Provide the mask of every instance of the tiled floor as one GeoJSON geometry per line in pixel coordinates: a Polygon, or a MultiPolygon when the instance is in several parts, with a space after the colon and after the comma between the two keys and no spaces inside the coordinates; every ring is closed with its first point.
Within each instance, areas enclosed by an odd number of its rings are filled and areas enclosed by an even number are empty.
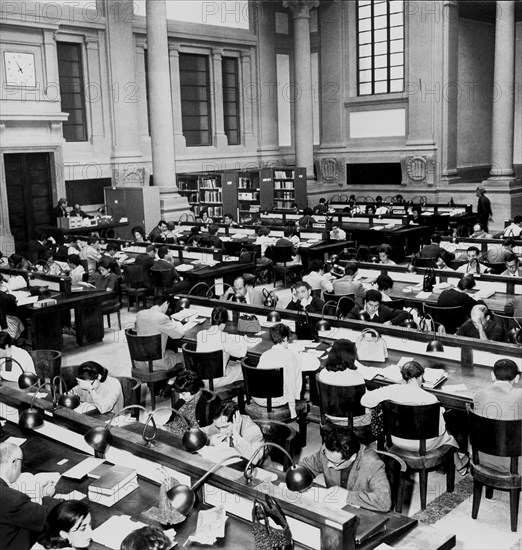
{"type": "MultiPolygon", "coordinates": [[[[494,498],[490,500],[482,499],[478,520],[471,520],[471,496],[433,525],[444,532],[456,534],[457,542],[456,548],[468,550],[482,549],[499,550],[520,548],[520,527],[522,523],[519,519],[519,530],[515,533],[510,532],[509,498],[507,493],[495,492],[494,498]]],[[[63,365],[78,364],[87,360],[94,360],[107,367],[112,375],[130,376],[130,361],[123,331],[118,330],[116,317],[113,313],[111,317],[111,329],[106,329],[103,343],[82,348],[78,348],[73,337],[65,335],[63,365]]],[[[403,513],[411,516],[420,509],[418,477],[414,476],[409,484],[403,513]]],[[[428,504],[445,491],[446,481],[443,472],[432,472],[428,478],[428,504]]],[[[318,425],[311,422],[308,426],[308,444],[302,452],[302,457],[315,452],[321,445],[318,425]]],[[[126,307],[122,311],[122,328],[133,326],[135,315],[134,308],[128,313],[126,307]]],[[[289,300],[289,290],[277,290],[280,298],[278,307],[285,307],[289,300]]],[[[457,472],[456,484],[462,480],[457,472]]],[[[150,406],[150,396],[146,395],[146,399],[150,406]]]]}

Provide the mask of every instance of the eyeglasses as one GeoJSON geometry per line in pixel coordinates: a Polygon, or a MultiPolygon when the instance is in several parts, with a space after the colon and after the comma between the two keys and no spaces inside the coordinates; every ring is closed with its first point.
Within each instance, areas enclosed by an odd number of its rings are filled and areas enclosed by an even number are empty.
{"type": "Polygon", "coordinates": [[[18,461],[20,461],[22,466],[27,466],[28,462],[27,460],[20,458],[16,458],[15,460],[14,458],[12,462],[15,463],[18,461]]]}
{"type": "Polygon", "coordinates": [[[339,462],[335,462],[330,459],[326,456],[325,448],[323,447],[322,451],[322,455],[327,459],[329,463],[333,465],[334,467],[338,467],[349,459],[349,458],[344,459],[339,462]]]}

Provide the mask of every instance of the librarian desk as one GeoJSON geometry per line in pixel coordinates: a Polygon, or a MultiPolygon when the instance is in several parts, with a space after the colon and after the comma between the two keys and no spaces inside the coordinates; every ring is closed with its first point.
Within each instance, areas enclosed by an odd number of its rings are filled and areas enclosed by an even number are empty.
{"type": "MultiPolygon", "coordinates": [[[[346,526],[336,525],[345,532],[345,547],[338,538],[336,543],[327,536],[322,537],[321,549],[353,548],[354,515],[358,515],[359,521],[376,522],[385,515],[388,519],[385,529],[355,548],[359,550],[371,550],[381,543],[396,543],[398,548],[416,548],[419,543],[425,549],[448,550],[455,545],[455,536],[438,533],[422,528],[413,529],[418,521],[392,511],[385,514],[345,506],[345,511],[341,511],[334,515],[344,518],[352,518],[346,526]]],[[[21,431],[15,424],[8,422],[5,427],[0,442],[11,436],[28,438],[23,447],[24,459],[28,461],[28,470],[34,473],[38,471],[57,471],[62,473],[83,460],[87,456],[76,448],[68,447],[61,442],[67,439],[62,435],[60,439],[33,431],[21,431]],[[64,458],[68,459],[65,464],[57,464],[64,458]]],[[[159,488],[157,484],[139,476],[139,488],[109,508],[89,501],[94,529],[111,516],[125,514],[138,521],[158,526],[160,525],[144,513],[158,504],[159,488]]],[[[153,461],[177,468],[168,459],[180,454],[185,457],[185,468],[190,468],[190,462],[198,462],[197,456],[179,450],[179,440],[167,432],[159,429],[159,443],[156,448],[147,453],[141,442],[141,424],[133,423],[124,428],[113,429],[115,447],[124,440],[126,450],[137,456],[156,455],[159,460],[153,461]]],[[[218,540],[214,547],[235,550],[253,548],[254,543],[249,519],[239,519],[229,514],[226,529],[226,537],[218,540]]],[[[64,426],[75,424],[73,430],[82,433],[94,425],[104,425],[104,421],[62,409],[57,409],[51,422],[64,426]]],[[[250,491],[236,470],[230,473],[237,482],[230,482],[226,487],[234,492],[234,487],[239,490],[238,494],[247,498],[261,498],[267,490],[276,497],[280,494],[276,486],[268,487],[254,478],[250,491]]],[[[10,391],[8,385],[14,388],[14,384],[4,384],[0,389],[0,400],[9,405],[22,406],[28,402],[27,394],[16,389],[10,391]]],[[[177,544],[183,546],[189,535],[194,533],[198,515],[194,512],[182,523],[175,526],[177,544]]],[[[57,493],[67,493],[76,489],[85,494],[92,480],[88,478],[78,481],[61,478],[57,487],[57,493]]],[[[295,511],[304,507],[287,500],[281,503],[284,509],[289,507],[295,511]]],[[[51,403],[38,398],[36,406],[50,412],[51,403]]],[[[223,467],[213,477],[226,476],[227,467],[223,467]]],[[[101,550],[107,547],[93,542],[91,548],[101,550]]],[[[307,549],[305,545],[296,542],[296,549],[307,549]]],[[[197,509],[208,507],[200,502],[197,509]]],[[[312,509],[317,507],[313,504],[309,504],[312,509]]],[[[198,472],[194,477],[198,477],[202,472],[198,472]]],[[[280,474],[278,481],[283,480],[280,474]]]]}
{"type": "Polygon", "coordinates": [[[107,291],[91,290],[84,290],[80,292],[68,293],[51,293],[44,298],[54,298],[58,303],[47,307],[38,308],[31,304],[18,307],[20,318],[29,320],[31,335],[32,349],[52,349],[61,351],[63,347],[62,338],[62,314],[69,317],[70,309],[74,310],[75,331],[76,341],[79,347],[98,342],[103,340],[104,334],[102,303],[107,296],[107,291]]]}

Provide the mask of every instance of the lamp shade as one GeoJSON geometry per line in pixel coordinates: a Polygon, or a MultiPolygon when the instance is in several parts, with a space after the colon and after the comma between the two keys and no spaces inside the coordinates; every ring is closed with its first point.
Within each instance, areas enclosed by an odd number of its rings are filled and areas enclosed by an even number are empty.
{"type": "Polygon", "coordinates": [[[0,364],[3,363],[5,364],[4,369],[7,370],[8,364],[15,365],[19,368],[22,374],[18,377],[18,385],[20,389],[26,389],[38,383],[38,377],[35,373],[31,372],[25,371],[20,363],[15,359],[11,357],[2,357],[0,360],[0,364]]]}
{"type": "Polygon", "coordinates": [[[407,319],[401,323],[401,326],[407,328],[414,329],[418,329],[418,326],[416,322],[412,319],[407,319]]]}
{"type": "Polygon", "coordinates": [[[58,405],[66,408],[73,409],[77,408],[80,404],[80,400],[79,396],[75,394],[71,394],[67,393],[67,388],[64,379],[58,375],[53,378],[52,383],[53,387],[58,395],[57,403],[58,405]]]}
{"type": "Polygon", "coordinates": [[[270,322],[277,323],[281,321],[281,316],[279,312],[274,310],[273,310],[269,312],[267,316],[267,321],[270,322]]]}
{"type": "Polygon", "coordinates": [[[158,411],[169,410],[175,413],[175,415],[181,418],[186,428],[182,438],[182,444],[184,449],[189,452],[195,453],[208,444],[208,436],[197,426],[190,427],[185,417],[172,407],[165,406],[156,409],[150,413],[146,421],[142,435],[143,438],[150,447],[157,434],[157,430],[153,418],[158,411]],[[147,431],[151,423],[153,424],[153,430],[151,436],[147,435],[147,431]]]}
{"type": "Polygon", "coordinates": [[[43,382],[37,388],[31,400],[30,407],[22,412],[19,417],[19,423],[20,428],[27,429],[34,429],[42,426],[44,422],[42,412],[34,407],[34,402],[37,395],[40,389],[47,385],[50,387],[53,402],[53,406],[55,401],[54,394],[54,388],[49,383],[43,382]]]}
{"type": "Polygon", "coordinates": [[[252,478],[253,462],[261,450],[270,447],[276,448],[288,457],[292,464],[291,468],[288,468],[285,474],[285,480],[287,488],[292,491],[299,492],[306,490],[312,484],[314,477],[312,472],[306,467],[302,465],[296,465],[293,459],[286,449],[275,443],[267,442],[256,449],[245,467],[244,474],[247,484],[251,484],[252,478]]]}
{"type": "Polygon", "coordinates": [[[176,304],[177,309],[189,309],[191,305],[191,303],[189,299],[185,297],[179,299],[176,304]]]}
{"type": "Polygon", "coordinates": [[[513,344],[522,345],[522,328],[512,328],[508,333],[507,338],[508,342],[513,344]]]}
{"type": "Polygon", "coordinates": [[[167,491],[167,497],[171,507],[186,516],[190,514],[193,509],[196,502],[196,491],[205,480],[228,461],[232,459],[241,458],[239,455],[234,455],[226,458],[216,464],[209,470],[198,480],[190,488],[186,485],[178,485],[173,487],[167,491]]]}
{"type": "Polygon", "coordinates": [[[429,342],[426,348],[427,353],[428,352],[443,352],[444,350],[443,344],[439,341],[438,340],[434,340],[430,342],[429,342]]]}
{"type": "Polygon", "coordinates": [[[330,305],[337,306],[337,302],[333,300],[328,300],[323,306],[321,312],[321,319],[316,323],[316,327],[317,331],[328,331],[331,329],[331,325],[329,321],[324,318],[325,310],[326,307],[330,305]]]}

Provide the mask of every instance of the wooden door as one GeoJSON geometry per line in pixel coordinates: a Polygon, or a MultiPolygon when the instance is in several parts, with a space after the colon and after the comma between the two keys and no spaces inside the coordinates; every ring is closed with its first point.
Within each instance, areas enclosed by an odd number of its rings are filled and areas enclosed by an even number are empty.
{"type": "Polygon", "coordinates": [[[15,241],[16,252],[23,251],[28,240],[34,238],[35,232],[42,228],[53,226],[52,211],[52,189],[50,171],[50,153],[14,153],[4,155],[4,159],[10,228],[15,241]]]}

